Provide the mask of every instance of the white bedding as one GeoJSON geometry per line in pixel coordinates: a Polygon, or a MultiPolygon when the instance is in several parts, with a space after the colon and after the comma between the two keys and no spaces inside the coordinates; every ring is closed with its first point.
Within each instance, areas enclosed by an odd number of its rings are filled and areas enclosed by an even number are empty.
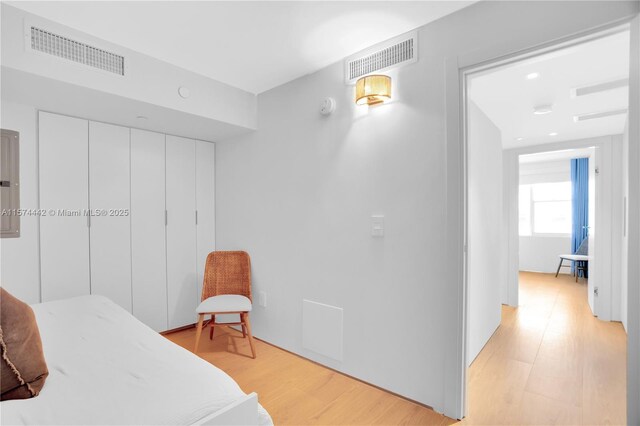
{"type": "MultiPolygon", "coordinates": [[[[234,380],[219,369],[156,333],[107,298],[99,296],[85,296],[59,301],[33,305],[41,335],[49,375],[39,396],[31,399],[3,401],[1,407],[1,424],[74,425],[106,424],[113,425],[187,425],[195,423],[245,395],[234,380]]],[[[271,419],[263,408],[259,406],[259,424],[272,425],[271,419]]]]}

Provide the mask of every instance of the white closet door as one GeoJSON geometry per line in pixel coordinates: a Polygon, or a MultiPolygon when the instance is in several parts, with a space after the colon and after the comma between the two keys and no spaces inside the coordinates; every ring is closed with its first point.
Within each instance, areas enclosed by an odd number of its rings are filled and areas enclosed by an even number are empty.
{"type": "Polygon", "coordinates": [[[90,294],[89,243],[88,221],[85,215],[88,206],[88,121],[80,119],[40,112],[39,117],[39,179],[40,207],[47,215],[40,218],[41,287],[42,302],[82,295],[90,294]]]}
{"type": "Polygon", "coordinates": [[[168,322],[171,329],[194,323],[196,318],[195,309],[197,305],[196,265],[197,261],[196,250],[196,231],[195,218],[196,214],[195,155],[195,140],[166,135],[166,188],[167,222],[166,232],[167,244],[167,264],[168,322]]]}
{"type": "Polygon", "coordinates": [[[166,245],[165,236],[165,135],[141,130],[131,129],[131,239],[132,261],[133,315],[156,331],[168,330],[167,313],[166,245]]]}
{"type": "Polygon", "coordinates": [[[215,144],[208,142],[196,141],[196,197],[197,219],[197,278],[198,290],[197,294],[199,303],[201,294],[204,275],[205,262],[208,254],[215,250],[215,144]]]}
{"type": "Polygon", "coordinates": [[[90,207],[93,214],[90,223],[91,293],[106,296],[127,310],[131,313],[131,268],[130,211],[130,137],[128,128],[101,123],[89,122],[89,157],[90,207]]]}

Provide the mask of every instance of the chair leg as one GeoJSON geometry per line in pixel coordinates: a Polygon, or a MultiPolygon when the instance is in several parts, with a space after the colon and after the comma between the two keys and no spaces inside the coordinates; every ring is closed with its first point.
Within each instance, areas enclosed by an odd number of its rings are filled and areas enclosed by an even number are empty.
{"type": "Polygon", "coordinates": [[[562,266],[563,260],[564,259],[560,258],[560,262],[558,267],[557,270],[555,277],[557,278],[560,270],[562,266]]]}
{"type": "Polygon", "coordinates": [[[246,338],[246,328],[244,323],[243,316],[244,315],[240,314],[240,319],[242,332],[243,334],[243,338],[246,338]]]}
{"type": "Polygon", "coordinates": [[[197,353],[198,348],[202,330],[203,326],[204,316],[204,314],[199,314],[197,327],[196,334],[196,338],[194,350],[194,353],[197,353]]]}
{"type": "Polygon", "coordinates": [[[213,338],[214,332],[215,319],[215,315],[212,314],[211,316],[210,333],[210,340],[214,339],[213,338]]]}
{"type": "Polygon", "coordinates": [[[583,273],[585,278],[587,279],[589,278],[588,267],[588,261],[585,261],[584,264],[584,268],[583,273]]]}
{"type": "Polygon", "coordinates": [[[243,329],[246,328],[246,333],[248,337],[252,353],[252,355],[254,359],[256,358],[256,354],[252,335],[250,325],[249,317],[248,313],[242,313],[241,316],[241,321],[244,325],[243,329]]]}

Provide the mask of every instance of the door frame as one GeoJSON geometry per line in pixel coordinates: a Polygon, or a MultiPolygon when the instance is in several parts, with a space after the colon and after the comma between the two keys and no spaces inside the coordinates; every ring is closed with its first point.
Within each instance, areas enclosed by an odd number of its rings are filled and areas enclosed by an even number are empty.
{"type": "MultiPolygon", "coordinates": [[[[446,229],[450,238],[446,253],[458,266],[452,273],[456,298],[455,334],[451,342],[455,355],[445,361],[444,410],[447,415],[460,419],[467,414],[467,320],[468,298],[467,259],[467,146],[468,142],[466,85],[467,75],[548,53],[610,34],[630,25],[632,41],[631,64],[637,64],[640,53],[633,50],[633,37],[637,36],[640,19],[635,15],[575,34],[520,50],[516,52],[506,51],[500,45],[483,50],[445,58],[446,124],[447,187],[449,194],[446,207],[448,212],[446,229]]],[[[640,395],[640,374],[635,371],[627,371],[628,387],[627,400],[634,402],[640,395]]],[[[633,119],[634,105],[629,105],[630,129],[630,159],[635,157],[639,149],[640,141],[634,138],[640,124],[633,119]]],[[[640,189],[633,186],[640,185],[630,174],[629,181],[629,215],[636,209],[639,200],[631,200],[640,189]]],[[[629,280],[629,312],[640,307],[640,300],[635,300],[637,282],[629,280]]],[[[640,345],[628,344],[628,359],[638,359],[640,345]]],[[[640,334],[640,323],[629,317],[629,335],[640,334]]],[[[640,257],[640,253],[635,253],[636,245],[632,240],[629,244],[629,260],[640,257]]],[[[632,75],[630,81],[630,92],[637,90],[632,75]]],[[[628,414],[634,414],[629,407],[628,414]]]]}
{"type": "MultiPolygon", "coordinates": [[[[622,206],[613,206],[612,191],[620,170],[614,168],[613,160],[621,160],[616,151],[622,149],[622,141],[615,135],[576,140],[564,141],[504,150],[506,194],[505,201],[508,205],[507,219],[509,224],[507,232],[508,245],[510,249],[506,267],[508,280],[506,284],[508,300],[502,303],[517,307],[519,299],[519,284],[518,275],[519,269],[518,248],[519,244],[518,217],[519,156],[523,155],[592,147],[597,149],[596,166],[600,170],[596,182],[595,226],[597,230],[594,236],[597,264],[595,270],[597,274],[596,282],[599,288],[600,295],[595,307],[594,314],[604,320],[620,320],[620,310],[614,309],[614,287],[613,282],[615,278],[612,255],[613,245],[622,245],[621,212],[616,210],[622,206]],[[612,230],[618,226],[619,232],[614,236],[612,230]]],[[[616,291],[621,291],[617,286],[616,291]]]]}

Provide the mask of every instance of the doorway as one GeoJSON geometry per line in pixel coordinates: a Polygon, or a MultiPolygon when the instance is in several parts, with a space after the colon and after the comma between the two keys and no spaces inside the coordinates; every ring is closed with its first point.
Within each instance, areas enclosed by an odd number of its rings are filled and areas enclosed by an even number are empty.
{"type": "MultiPolygon", "coordinates": [[[[612,281],[601,279],[612,274],[613,259],[609,256],[595,256],[602,251],[599,246],[605,244],[609,249],[614,240],[621,245],[620,234],[614,239],[610,232],[606,235],[595,230],[607,220],[611,222],[611,216],[603,217],[606,210],[612,211],[611,197],[602,197],[601,188],[614,186],[610,178],[619,171],[609,169],[606,174],[600,174],[601,149],[610,153],[621,149],[620,137],[603,141],[604,147],[592,146],[518,155],[518,195],[519,301],[518,306],[524,306],[523,291],[531,299],[531,284],[523,289],[522,276],[526,273],[526,283],[530,284],[533,276],[543,277],[539,274],[553,275],[557,279],[566,281],[567,275],[581,288],[592,315],[598,317],[598,308],[603,312],[603,303],[597,305],[600,279],[603,287],[608,287],[612,281]]],[[[615,164],[622,160],[617,155],[615,164]]],[[[583,142],[588,146],[592,139],[583,142]]]]}
{"type": "Polygon", "coordinates": [[[466,74],[467,191],[467,319],[468,415],[471,422],[499,422],[509,418],[512,425],[535,420],[544,423],[562,421],[574,424],[604,421],[626,422],[625,358],[626,336],[623,322],[624,288],[622,277],[623,197],[622,146],[628,120],[629,31],[619,28],[586,40],[466,74]],[[573,256],[583,243],[587,246],[588,270],[580,270],[577,284],[573,275],[555,275],[561,255],[573,256]],[[585,223],[578,223],[573,162],[587,168],[585,223]],[[574,232],[574,221],[585,234],[574,232]]]}

